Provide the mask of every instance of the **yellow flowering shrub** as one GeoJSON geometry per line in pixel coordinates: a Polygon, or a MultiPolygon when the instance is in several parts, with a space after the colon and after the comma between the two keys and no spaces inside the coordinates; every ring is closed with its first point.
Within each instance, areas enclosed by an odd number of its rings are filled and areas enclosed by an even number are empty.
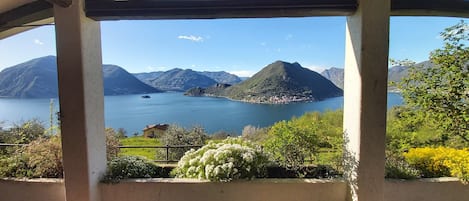
{"type": "Polygon", "coordinates": [[[414,148],[410,149],[408,153],[404,153],[404,157],[409,164],[421,171],[423,177],[431,177],[454,176],[460,178],[463,183],[467,183],[469,180],[469,149],[464,149],[460,150],[456,149],[443,147],[439,147],[435,148],[426,147],[424,148],[414,148]]]}
{"type": "Polygon", "coordinates": [[[447,153],[448,154],[446,159],[443,163],[450,169],[451,175],[460,178],[462,182],[466,184],[469,183],[469,149],[465,148],[467,149],[459,150],[454,150],[447,153]]]}

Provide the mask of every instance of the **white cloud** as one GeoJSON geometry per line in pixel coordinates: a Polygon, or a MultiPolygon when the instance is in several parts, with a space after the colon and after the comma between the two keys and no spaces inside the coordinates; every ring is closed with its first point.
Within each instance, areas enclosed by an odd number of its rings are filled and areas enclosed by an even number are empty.
{"type": "Polygon", "coordinates": [[[266,46],[268,44],[265,42],[261,42],[260,45],[262,46],[266,46]]]}
{"type": "Polygon", "coordinates": [[[248,70],[241,70],[239,71],[229,71],[229,73],[234,74],[240,77],[249,77],[253,76],[256,72],[248,70]]]}
{"type": "Polygon", "coordinates": [[[36,39],[32,42],[34,42],[34,44],[39,45],[44,45],[44,43],[38,39],[36,39]]]}
{"type": "Polygon", "coordinates": [[[185,35],[182,35],[178,36],[178,39],[191,40],[189,41],[197,42],[201,42],[203,41],[203,37],[190,35],[189,36],[185,35]]]}
{"type": "Polygon", "coordinates": [[[285,38],[285,40],[290,40],[294,37],[293,36],[292,34],[288,34],[285,38]]]}

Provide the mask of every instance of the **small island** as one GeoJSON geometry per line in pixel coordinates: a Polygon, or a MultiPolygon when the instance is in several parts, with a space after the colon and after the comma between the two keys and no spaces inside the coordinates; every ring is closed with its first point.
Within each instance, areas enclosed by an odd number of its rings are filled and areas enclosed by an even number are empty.
{"type": "Polygon", "coordinates": [[[290,63],[282,61],[277,61],[265,67],[259,72],[252,77],[237,85],[217,84],[207,88],[196,87],[186,91],[185,95],[190,96],[204,96],[223,97],[234,100],[252,103],[273,104],[285,104],[297,102],[309,102],[322,100],[328,98],[342,96],[343,91],[326,78],[315,72],[303,67],[297,63],[290,63]]]}

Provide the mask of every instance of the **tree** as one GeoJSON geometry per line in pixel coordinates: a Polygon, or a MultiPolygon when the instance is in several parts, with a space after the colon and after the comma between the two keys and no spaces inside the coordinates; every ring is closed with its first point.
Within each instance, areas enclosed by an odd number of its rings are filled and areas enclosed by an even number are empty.
{"type": "MultiPolygon", "coordinates": [[[[162,144],[171,146],[172,145],[204,145],[208,137],[204,129],[199,126],[195,126],[190,129],[186,129],[177,125],[170,125],[164,134],[161,138],[162,144]]],[[[169,150],[169,160],[179,160],[183,156],[185,152],[192,148],[173,148],[169,150]]],[[[166,157],[166,150],[160,150],[159,155],[166,157]]]]}
{"type": "Polygon", "coordinates": [[[45,127],[43,126],[42,122],[36,119],[32,119],[25,122],[21,124],[14,124],[12,128],[9,130],[8,134],[11,138],[9,143],[20,144],[27,144],[41,137],[46,137],[45,127]]]}
{"type": "Polygon", "coordinates": [[[327,165],[331,165],[338,169],[341,168],[342,147],[343,143],[342,120],[343,112],[339,110],[337,111],[328,111],[323,113],[315,112],[307,113],[300,117],[295,117],[288,121],[281,121],[274,124],[268,132],[268,136],[264,143],[264,149],[272,155],[273,159],[283,166],[295,170],[299,170],[304,164],[305,160],[310,159],[316,164],[327,165]],[[328,152],[326,153],[319,153],[320,150],[328,152]]]}
{"type": "Polygon", "coordinates": [[[300,123],[294,119],[290,121],[281,121],[274,124],[268,133],[269,137],[264,144],[264,147],[266,151],[272,154],[273,159],[279,163],[280,165],[293,170],[299,170],[304,165],[305,159],[313,157],[319,147],[319,141],[317,133],[318,127],[314,124],[305,125],[300,123]]]}
{"type": "Polygon", "coordinates": [[[244,139],[249,140],[255,142],[262,142],[266,140],[268,136],[267,133],[268,135],[269,128],[267,127],[261,128],[263,127],[257,127],[252,125],[248,125],[244,127],[242,131],[242,135],[241,135],[244,139]]]}
{"type": "Polygon", "coordinates": [[[119,146],[121,145],[119,140],[120,135],[118,131],[116,134],[116,131],[112,128],[107,128],[105,129],[106,143],[106,152],[107,160],[109,161],[118,156],[118,155],[120,151],[119,146]]]}
{"type": "Polygon", "coordinates": [[[440,34],[444,41],[444,47],[434,50],[430,55],[430,60],[433,66],[427,68],[416,66],[411,67],[409,74],[398,86],[401,91],[405,101],[408,106],[413,109],[424,113],[428,119],[443,129],[444,133],[441,137],[441,142],[445,145],[464,146],[469,144],[469,47],[467,47],[469,40],[469,27],[463,20],[461,22],[451,27],[444,29],[446,30],[440,34]]]}
{"type": "Polygon", "coordinates": [[[124,128],[118,128],[117,132],[116,133],[116,137],[120,139],[126,138],[127,132],[124,128]]]}

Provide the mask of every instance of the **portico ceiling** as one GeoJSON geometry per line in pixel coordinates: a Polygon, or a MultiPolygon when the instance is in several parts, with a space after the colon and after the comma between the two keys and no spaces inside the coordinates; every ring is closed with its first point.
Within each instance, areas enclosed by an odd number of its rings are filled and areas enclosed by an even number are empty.
{"type": "MultiPolygon", "coordinates": [[[[200,19],[223,18],[268,17],[290,17],[313,16],[347,16],[353,14],[360,0],[85,0],[85,11],[87,16],[96,20],[152,19],[200,19]]],[[[35,27],[30,25],[49,23],[53,22],[52,2],[65,2],[68,0],[0,0],[0,39],[35,27]]],[[[395,16],[448,16],[469,17],[469,0],[391,0],[391,14],[395,16]]]]}

